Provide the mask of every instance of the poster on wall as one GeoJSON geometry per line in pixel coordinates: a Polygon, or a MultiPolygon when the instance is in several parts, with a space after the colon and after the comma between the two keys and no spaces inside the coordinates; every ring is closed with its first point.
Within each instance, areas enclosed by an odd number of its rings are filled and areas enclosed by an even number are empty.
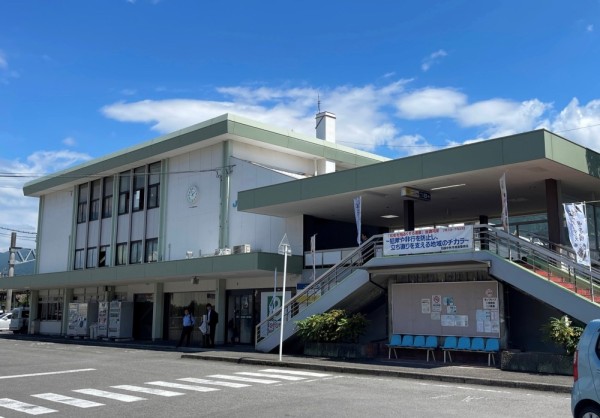
{"type": "Polygon", "coordinates": [[[442,310],[442,302],[441,304],[442,299],[441,295],[433,295],[431,299],[432,301],[432,311],[435,312],[441,312],[442,310]]]}
{"type": "Polygon", "coordinates": [[[430,314],[431,312],[431,307],[430,300],[428,299],[421,299],[421,310],[422,314],[430,314]]]}
{"type": "Polygon", "coordinates": [[[409,231],[389,233],[383,235],[383,256],[393,256],[426,253],[435,253],[464,250],[473,248],[473,225],[467,225],[465,226],[443,228],[435,228],[413,231],[409,231]]]}
{"type": "MultiPolygon", "coordinates": [[[[261,292],[261,322],[265,320],[269,316],[281,308],[282,298],[282,292],[261,292]]],[[[269,332],[275,328],[276,321],[268,324],[269,332]]],[[[291,291],[286,291],[285,296],[287,302],[291,299],[291,291]]]]}

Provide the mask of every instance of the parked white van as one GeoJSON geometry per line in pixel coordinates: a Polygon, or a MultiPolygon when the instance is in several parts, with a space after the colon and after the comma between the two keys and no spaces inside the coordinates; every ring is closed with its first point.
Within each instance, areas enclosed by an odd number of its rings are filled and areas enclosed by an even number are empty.
{"type": "Polygon", "coordinates": [[[17,307],[12,310],[12,316],[11,321],[8,329],[14,333],[27,333],[28,329],[29,321],[29,307],[17,307]]]}

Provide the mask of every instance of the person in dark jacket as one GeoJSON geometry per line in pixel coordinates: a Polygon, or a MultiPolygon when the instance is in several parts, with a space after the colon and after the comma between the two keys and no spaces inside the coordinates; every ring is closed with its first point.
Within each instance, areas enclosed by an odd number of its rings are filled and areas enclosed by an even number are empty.
{"type": "Polygon", "coordinates": [[[205,342],[205,346],[210,348],[214,347],[216,328],[218,321],[218,313],[212,309],[212,306],[209,302],[206,306],[207,310],[206,316],[206,320],[208,328],[207,333],[205,336],[206,341],[205,342]]]}

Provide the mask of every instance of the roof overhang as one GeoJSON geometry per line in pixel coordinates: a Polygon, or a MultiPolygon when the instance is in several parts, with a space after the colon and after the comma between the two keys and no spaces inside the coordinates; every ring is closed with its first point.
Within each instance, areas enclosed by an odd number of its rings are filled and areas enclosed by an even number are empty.
{"type": "Polygon", "coordinates": [[[486,215],[490,218],[499,217],[502,209],[499,182],[500,177],[506,172],[508,207],[511,216],[546,212],[546,179],[558,179],[563,194],[579,201],[589,201],[600,199],[600,154],[544,130],[525,133],[442,150],[334,173],[240,192],[238,196],[238,210],[272,216],[285,217],[308,215],[320,218],[355,223],[353,197],[362,196],[362,223],[394,229],[403,227],[404,203],[408,199],[401,196],[400,189],[405,186],[431,191],[431,201],[413,200],[416,226],[463,222],[477,220],[480,215],[486,215]],[[383,218],[393,214],[397,218],[383,218]]]}
{"type": "MultiPolygon", "coordinates": [[[[283,271],[284,257],[278,254],[255,252],[250,253],[198,258],[143,264],[40,274],[3,278],[0,282],[0,288],[6,289],[29,290],[57,288],[70,288],[90,286],[105,286],[189,280],[193,278],[200,280],[211,280],[225,278],[229,279],[234,278],[249,279],[267,276],[271,277],[274,270],[283,271]]],[[[289,256],[287,262],[287,274],[302,274],[303,256],[289,256]]]]}
{"type": "Polygon", "coordinates": [[[347,169],[389,160],[388,158],[369,153],[326,141],[260,123],[231,114],[226,114],[192,126],[157,138],[62,171],[28,182],[23,188],[25,196],[38,196],[88,181],[121,172],[129,169],[194,150],[210,146],[229,139],[252,144],[259,147],[276,150],[281,150],[287,153],[315,159],[328,159],[336,162],[338,169],[347,169]]]}

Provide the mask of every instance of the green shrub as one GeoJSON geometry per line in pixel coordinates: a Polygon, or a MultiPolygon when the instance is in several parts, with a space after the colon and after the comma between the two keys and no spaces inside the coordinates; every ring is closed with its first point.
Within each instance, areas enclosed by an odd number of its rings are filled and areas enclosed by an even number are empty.
{"type": "Polygon", "coordinates": [[[551,317],[549,322],[542,327],[542,330],[546,335],[548,339],[564,349],[569,356],[574,353],[582,333],[583,333],[583,327],[573,326],[569,316],[565,315],[560,318],[551,317]]]}
{"type": "Polygon", "coordinates": [[[331,311],[310,316],[302,320],[296,322],[297,331],[301,339],[307,342],[358,342],[359,337],[364,333],[368,322],[363,314],[358,313],[350,316],[343,310],[331,310],[331,311]]]}

